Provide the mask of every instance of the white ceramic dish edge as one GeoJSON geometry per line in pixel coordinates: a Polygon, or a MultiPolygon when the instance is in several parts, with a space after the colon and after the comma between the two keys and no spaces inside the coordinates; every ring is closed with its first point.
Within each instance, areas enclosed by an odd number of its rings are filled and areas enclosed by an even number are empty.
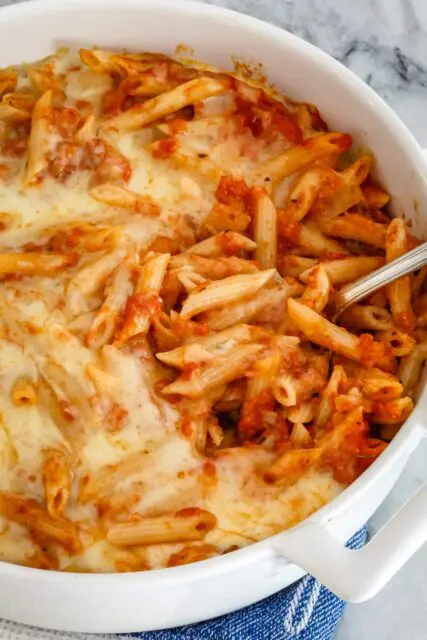
{"type": "MultiPolygon", "coordinates": [[[[320,578],[329,588],[348,600],[361,601],[374,595],[427,538],[427,488],[422,489],[363,551],[346,551],[342,545],[372,514],[393,486],[413,450],[426,432],[423,412],[427,407],[427,390],[424,390],[415,410],[398,435],[377,462],[338,498],[295,528],[229,555],[188,566],[139,574],[95,575],[54,573],[0,563],[0,616],[33,625],[73,631],[102,632],[121,632],[147,630],[176,626],[213,617],[252,603],[288,585],[308,571],[320,578]]],[[[331,124],[341,130],[348,128],[361,145],[369,144],[378,158],[381,178],[394,195],[396,213],[404,212],[413,219],[415,230],[426,235],[427,219],[420,215],[417,202],[427,203],[427,168],[417,143],[397,117],[373,91],[340,64],[316,48],[277,28],[240,14],[202,4],[157,0],[35,0],[0,10],[0,61],[5,64],[40,58],[60,44],[68,43],[170,51],[181,42],[194,46],[196,57],[222,67],[230,67],[229,53],[262,61],[271,80],[291,95],[315,103],[331,124]]]]}

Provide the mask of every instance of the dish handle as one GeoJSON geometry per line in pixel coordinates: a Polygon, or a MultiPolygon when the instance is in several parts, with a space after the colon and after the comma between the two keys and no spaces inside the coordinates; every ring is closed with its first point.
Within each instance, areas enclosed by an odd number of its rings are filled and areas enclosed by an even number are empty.
{"type": "Polygon", "coordinates": [[[291,561],[312,575],[339,597],[350,602],[363,602],[375,596],[423,544],[427,539],[427,485],[424,485],[361,550],[348,550],[321,525],[314,523],[303,524],[285,533],[275,549],[279,555],[291,561]]]}

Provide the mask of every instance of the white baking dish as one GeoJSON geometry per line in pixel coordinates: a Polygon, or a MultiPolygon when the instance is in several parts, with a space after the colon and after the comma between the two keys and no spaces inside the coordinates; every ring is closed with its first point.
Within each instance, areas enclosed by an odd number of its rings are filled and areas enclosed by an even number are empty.
{"type": "MultiPolygon", "coordinates": [[[[157,629],[199,621],[232,611],[261,599],[285,587],[309,571],[342,597],[356,602],[373,596],[427,538],[427,488],[422,489],[363,551],[346,551],[342,545],[374,512],[393,486],[412,452],[426,432],[427,390],[424,390],[412,415],[395,439],[372,467],[338,498],[292,530],[233,553],[193,565],[136,574],[98,575],[57,573],[0,563],[0,616],[29,624],[66,630],[94,632],[119,632],[157,629]]],[[[39,59],[62,45],[97,45],[108,48],[172,52],[180,42],[194,47],[194,57],[222,68],[232,68],[230,54],[263,63],[270,81],[292,97],[316,104],[331,127],[351,133],[361,145],[370,147],[377,157],[380,178],[393,196],[395,212],[412,218],[416,234],[427,236],[427,169],[420,148],[402,123],[372,90],[341,65],[319,50],[282,30],[245,16],[206,5],[160,0],[36,0],[0,10],[0,61],[2,65],[39,59]]]]}

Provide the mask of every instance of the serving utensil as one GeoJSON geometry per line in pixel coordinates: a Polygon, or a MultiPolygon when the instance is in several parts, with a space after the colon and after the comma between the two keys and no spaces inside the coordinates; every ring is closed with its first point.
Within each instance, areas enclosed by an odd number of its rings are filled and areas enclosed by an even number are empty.
{"type": "Polygon", "coordinates": [[[427,265],[427,242],[425,242],[402,256],[371,273],[350,284],[345,286],[335,294],[332,301],[333,313],[333,322],[337,319],[345,309],[372,294],[379,289],[401,277],[411,273],[427,265]]]}

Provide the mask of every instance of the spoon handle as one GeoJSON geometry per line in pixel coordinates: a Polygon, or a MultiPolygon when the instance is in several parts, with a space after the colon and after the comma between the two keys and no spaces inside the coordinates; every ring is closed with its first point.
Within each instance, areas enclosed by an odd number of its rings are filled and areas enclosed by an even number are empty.
{"type": "Polygon", "coordinates": [[[373,293],[377,290],[399,278],[415,271],[426,265],[427,265],[427,241],[397,259],[389,263],[377,270],[344,287],[334,297],[335,317],[338,317],[346,308],[373,293]]]}

